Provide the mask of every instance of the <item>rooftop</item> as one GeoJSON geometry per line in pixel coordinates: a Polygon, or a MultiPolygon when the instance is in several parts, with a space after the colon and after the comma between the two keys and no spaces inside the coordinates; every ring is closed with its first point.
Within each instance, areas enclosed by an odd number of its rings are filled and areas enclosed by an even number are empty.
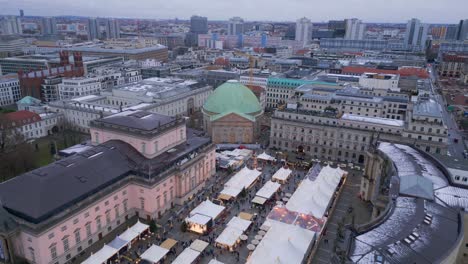
{"type": "Polygon", "coordinates": [[[97,123],[102,123],[106,124],[113,125],[113,127],[118,127],[134,129],[145,131],[151,131],[170,124],[176,124],[176,118],[145,111],[136,111],[128,110],[123,112],[106,117],[95,121],[97,123]]]}
{"type": "Polygon", "coordinates": [[[442,118],[442,111],[441,107],[436,101],[432,99],[427,99],[429,100],[420,100],[415,104],[414,105],[413,114],[416,115],[431,117],[442,118]]]}
{"type": "Polygon", "coordinates": [[[0,199],[4,208],[11,213],[33,223],[40,223],[55,215],[62,213],[67,209],[78,206],[88,198],[97,193],[105,191],[107,187],[132,175],[146,181],[160,180],[168,172],[185,160],[190,159],[190,155],[211,142],[209,138],[201,137],[193,130],[187,130],[187,142],[176,146],[169,152],[165,152],[152,159],[147,159],[127,143],[116,140],[106,142],[91,149],[60,160],[53,163],[18,176],[0,184],[0,199]]]}

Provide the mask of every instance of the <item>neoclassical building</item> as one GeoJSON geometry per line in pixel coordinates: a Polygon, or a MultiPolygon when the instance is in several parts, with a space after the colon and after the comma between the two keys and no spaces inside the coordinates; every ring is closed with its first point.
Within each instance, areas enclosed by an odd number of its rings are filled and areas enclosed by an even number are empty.
{"type": "Polygon", "coordinates": [[[204,120],[204,128],[212,138],[213,143],[254,143],[258,132],[258,118],[264,113],[258,99],[250,89],[235,80],[230,80],[220,86],[209,96],[202,109],[204,120]]]}
{"type": "Polygon", "coordinates": [[[134,216],[148,220],[157,218],[174,204],[180,204],[192,197],[205,186],[205,182],[215,173],[215,149],[209,137],[199,136],[200,132],[186,128],[184,119],[171,117],[140,110],[136,111],[129,110],[110,116],[92,121],[90,127],[93,148],[16,177],[0,184],[0,263],[17,263],[19,257],[36,264],[58,264],[69,263],[85,249],[99,241],[108,234],[134,216]]]}

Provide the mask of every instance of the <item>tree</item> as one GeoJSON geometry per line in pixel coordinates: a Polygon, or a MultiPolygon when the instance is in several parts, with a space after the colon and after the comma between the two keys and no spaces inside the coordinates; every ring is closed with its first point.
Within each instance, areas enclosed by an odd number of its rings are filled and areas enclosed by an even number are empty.
{"type": "Polygon", "coordinates": [[[157,231],[157,227],[156,223],[154,219],[152,219],[149,224],[150,231],[153,233],[155,233],[157,231]]]}
{"type": "Polygon", "coordinates": [[[184,221],[183,220],[180,227],[180,231],[182,232],[186,232],[188,227],[187,228],[187,223],[184,221]]]}

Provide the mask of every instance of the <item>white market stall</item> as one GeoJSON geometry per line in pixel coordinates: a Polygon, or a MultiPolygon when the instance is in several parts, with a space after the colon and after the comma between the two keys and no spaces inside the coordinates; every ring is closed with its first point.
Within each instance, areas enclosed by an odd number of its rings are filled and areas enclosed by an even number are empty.
{"type": "Polygon", "coordinates": [[[309,214],[319,219],[323,217],[333,199],[333,196],[341,180],[347,173],[343,170],[339,168],[334,168],[327,166],[322,168],[322,169],[318,175],[313,181],[306,177],[300,184],[294,193],[289,199],[286,205],[286,209],[305,214],[309,214]]]}
{"type": "Polygon", "coordinates": [[[211,261],[207,264],[224,264],[224,263],[215,259],[214,259],[210,260],[211,261]]]}
{"type": "Polygon", "coordinates": [[[144,224],[139,221],[137,221],[134,225],[130,227],[119,236],[118,237],[123,240],[128,241],[128,246],[132,246],[130,245],[135,242],[138,238],[140,238],[143,233],[149,230],[149,225],[144,224]]]}
{"type": "Polygon", "coordinates": [[[201,234],[206,233],[210,227],[214,224],[215,219],[225,210],[224,206],[214,204],[209,200],[205,200],[192,210],[189,215],[185,220],[188,230],[201,234]]]}
{"type": "Polygon", "coordinates": [[[252,223],[252,221],[246,220],[240,217],[234,216],[227,224],[227,226],[215,241],[217,246],[228,249],[233,251],[236,245],[240,242],[240,238],[243,234],[250,226],[252,223]]]}
{"type": "Polygon", "coordinates": [[[158,246],[153,244],[153,245],[144,252],[140,257],[142,259],[150,262],[154,264],[158,264],[159,263],[164,259],[169,251],[168,249],[158,246]]]}
{"type": "Polygon", "coordinates": [[[267,154],[265,153],[267,152],[264,152],[260,154],[257,156],[257,160],[258,159],[266,161],[273,161],[277,160],[273,157],[267,154]]]}
{"type": "Polygon", "coordinates": [[[90,256],[89,258],[82,262],[82,264],[98,264],[107,263],[113,256],[117,254],[118,250],[110,246],[104,244],[103,248],[98,251],[90,256]]]}
{"type": "Polygon", "coordinates": [[[230,226],[227,226],[223,231],[217,238],[215,241],[217,246],[228,249],[228,250],[233,251],[235,247],[239,242],[240,241],[240,237],[243,233],[243,231],[234,227],[230,226]]]}
{"type": "Polygon", "coordinates": [[[267,181],[264,185],[256,194],[256,196],[261,197],[262,197],[268,200],[269,199],[277,192],[281,186],[279,183],[271,181],[267,181]]]}
{"type": "Polygon", "coordinates": [[[194,240],[190,246],[190,248],[196,251],[201,252],[202,252],[208,247],[209,243],[199,239],[194,240]]]}
{"type": "Polygon", "coordinates": [[[224,189],[219,193],[225,197],[229,197],[236,198],[240,193],[243,189],[247,189],[251,187],[255,182],[261,174],[261,172],[257,170],[251,170],[246,167],[240,170],[240,171],[230,178],[228,182],[224,185],[224,189]]]}
{"type": "Polygon", "coordinates": [[[278,181],[279,183],[284,184],[288,179],[292,173],[292,170],[290,169],[286,169],[282,167],[277,171],[276,171],[274,175],[272,176],[272,180],[274,181],[278,181]]]}
{"type": "Polygon", "coordinates": [[[202,253],[190,248],[187,248],[182,251],[172,263],[173,264],[191,264],[195,262],[200,255],[202,253]]]}

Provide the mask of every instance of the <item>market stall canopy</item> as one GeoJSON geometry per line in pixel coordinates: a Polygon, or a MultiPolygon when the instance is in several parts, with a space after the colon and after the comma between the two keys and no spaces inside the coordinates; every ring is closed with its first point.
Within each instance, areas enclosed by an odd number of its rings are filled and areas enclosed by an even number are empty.
{"type": "Polygon", "coordinates": [[[141,259],[146,260],[152,263],[158,263],[160,260],[164,258],[169,251],[168,249],[158,246],[153,244],[150,248],[149,248],[141,255],[141,259]]]}
{"type": "Polygon", "coordinates": [[[242,234],[244,232],[243,231],[234,227],[227,226],[223,231],[218,237],[215,241],[217,243],[231,247],[231,246],[235,245],[238,240],[242,234]]]}
{"type": "Polygon", "coordinates": [[[273,157],[269,155],[264,152],[263,153],[257,156],[257,160],[258,159],[269,161],[273,161],[277,160],[273,157]]]}
{"type": "Polygon", "coordinates": [[[138,238],[139,235],[140,234],[130,228],[127,229],[127,230],[122,233],[119,237],[124,240],[127,241],[131,241],[137,238],[138,238]]]}
{"type": "Polygon", "coordinates": [[[209,200],[205,200],[190,212],[190,216],[193,216],[197,214],[207,216],[214,220],[215,219],[224,211],[225,207],[220,205],[215,204],[209,200]]]}
{"type": "Polygon", "coordinates": [[[199,252],[203,252],[206,247],[208,247],[209,243],[199,239],[196,239],[190,246],[190,248],[199,252]]]}
{"type": "Polygon", "coordinates": [[[281,167],[278,171],[276,171],[274,175],[272,177],[273,180],[286,181],[288,179],[292,172],[292,170],[281,167]]]}
{"type": "Polygon", "coordinates": [[[108,260],[113,256],[118,253],[118,250],[110,246],[106,245],[104,245],[102,249],[93,254],[87,259],[81,264],[96,264],[107,263],[108,260]]]}
{"type": "Polygon", "coordinates": [[[197,214],[190,216],[192,217],[186,218],[186,222],[188,222],[200,225],[205,225],[211,221],[211,217],[203,215],[197,213],[197,214]]]}
{"type": "Polygon", "coordinates": [[[274,193],[275,194],[278,191],[281,186],[279,183],[271,181],[267,181],[264,185],[256,194],[256,196],[261,197],[268,199],[270,199],[274,193]]]}
{"type": "Polygon", "coordinates": [[[118,250],[122,249],[123,248],[129,244],[129,241],[125,240],[124,240],[118,236],[112,241],[111,241],[108,245],[118,250]]]}
{"type": "Polygon", "coordinates": [[[236,228],[243,231],[244,232],[249,228],[252,223],[251,221],[240,218],[235,216],[227,223],[227,226],[236,228]]]}
{"type": "Polygon", "coordinates": [[[219,261],[215,259],[214,259],[210,260],[211,261],[207,264],[224,264],[224,263],[219,261]]]}
{"type": "Polygon", "coordinates": [[[169,238],[167,239],[159,246],[169,250],[176,244],[177,244],[177,241],[171,238],[169,238]]]}
{"type": "Polygon", "coordinates": [[[253,219],[253,215],[245,212],[240,212],[238,216],[243,219],[246,220],[251,221],[253,219]]]}
{"type": "Polygon", "coordinates": [[[252,203],[256,203],[257,204],[262,205],[268,200],[262,197],[256,196],[256,198],[255,196],[253,200],[252,198],[252,203]]]}
{"type": "Polygon", "coordinates": [[[201,253],[197,251],[190,248],[187,248],[182,251],[172,263],[173,264],[193,264],[200,254],[201,253]]]}

